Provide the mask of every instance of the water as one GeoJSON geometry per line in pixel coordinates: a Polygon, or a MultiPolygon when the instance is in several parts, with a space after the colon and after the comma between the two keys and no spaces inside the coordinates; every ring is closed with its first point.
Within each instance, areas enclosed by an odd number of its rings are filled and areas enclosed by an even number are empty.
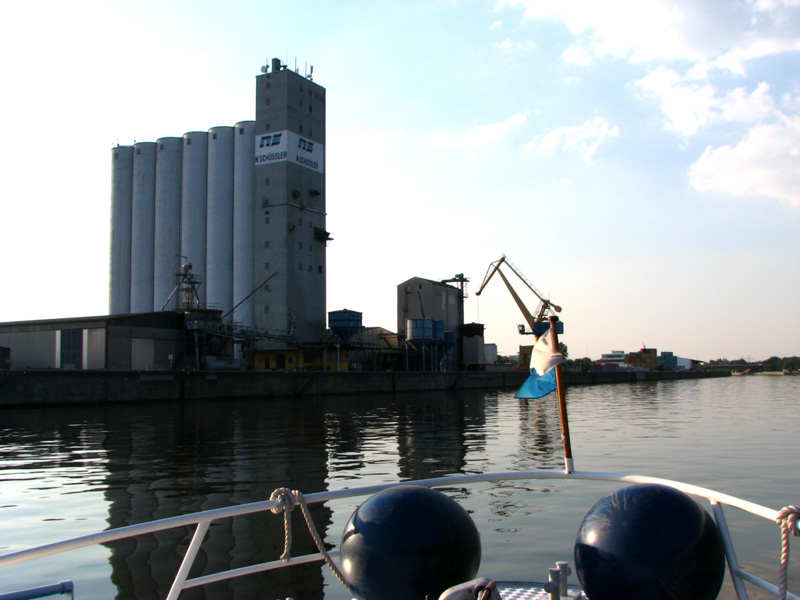
{"type": "MultiPolygon", "coordinates": [[[[457,473],[564,468],[555,397],[534,401],[515,400],[511,392],[472,391],[398,396],[384,395],[282,400],[209,402],[4,410],[0,427],[0,553],[110,528],[183,513],[266,499],[277,486],[312,492],[457,473]]],[[[731,493],[773,508],[800,503],[800,484],[797,475],[800,422],[800,377],[756,376],[706,380],[576,387],[567,393],[575,465],[577,469],[638,473],[676,479],[731,493]]],[[[595,501],[620,486],[609,483],[554,480],[489,484],[446,490],[470,512],[481,532],[483,555],[480,574],[500,579],[544,578],[555,560],[572,560],[572,547],[579,522],[595,501]]],[[[59,555],[36,563],[5,568],[0,576],[0,592],[72,578],[81,598],[164,598],[190,534],[181,530],[59,555]]],[[[283,547],[281,519],[270,515],[229,520],[213,526],[192,576],[277,558],[283,547]]],[[[324,566],[301,566],[184,592],[183,598],[279,598],[343,600],[349,596],[324,566]]],[[[763,521],[729,509],[728,516],[742,564],[774,582],[779,548],[778,528],[761,527],[763,521]]],[[[312,507],[316,524],[329,544],[336,545],[356,501],[339,501],[312,507]]],[[[296,516],[294,555],[313,550],[296,516]]],[[[800,561],[796,557],[790,575],[790,589],[800,589],[800,561]]],[[[727,575],[721,598],[733,597],[727,575]]]]}

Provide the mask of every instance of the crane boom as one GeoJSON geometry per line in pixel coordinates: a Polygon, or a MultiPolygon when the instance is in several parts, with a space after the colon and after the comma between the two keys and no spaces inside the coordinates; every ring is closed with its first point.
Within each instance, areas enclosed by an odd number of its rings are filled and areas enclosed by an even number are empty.
{"type": "Polygon", "coordinates": [[[502,255],[500,259],[491,263],[480,287],[476,293],[476,297],[480,295],[495,273],[499,274],[509,291],[532,331],[535,329],[535,324],[544,321],[549,309],[557,312],[561,312],[561,307],[552,303],[507,259],[506,255],[502,255]],[[540,303],[538,307],[536,317],[529,311],[500,268],[504,262],[513,272],[534,294],[539,299],[540,303]]]}

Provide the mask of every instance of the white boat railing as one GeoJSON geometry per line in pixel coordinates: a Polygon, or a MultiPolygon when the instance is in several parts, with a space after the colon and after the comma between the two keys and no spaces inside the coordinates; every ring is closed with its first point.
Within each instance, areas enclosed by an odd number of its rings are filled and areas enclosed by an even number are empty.
{"type": "MultiPolygon", "coordinates": [[[[387,488],[411,484],[429,487],[447,487],[486,482],[547,479],[608,481],[632,484],[648,483],[664,485],[708,500],[723,540],[728,567],[738,598],[744,600],[748,598],[744,581],[778,596],[781,588],[748,572],[738,563],[722,506],[733,507],[776,523],[780,512],[745,500],[706,488],[671,480],[646,476],[605,472],[575,471],[568,473],[560,471],[536,470],[448,476],[422,480],[406,481],[303,495],[304,503],[311,504],[372,495],[387,488]]],[[[279,560],[252,565],[188,579],[188,575],[211,523],[218,520],[279,509],[279,500],[267,500],[168,518],[91,534],[7,554],[0,556],[0,568],[22,563],[89,546],[108,543],[145,534],[195,525],[194,533],[166,600],[176,600],[183,590],[287,566],[321,561],[325,558],[320,554],[311,554],[292,558],[288,561],[279,560]]],[[[786,592],[785,597],[794,600],[800,600],[796,595],[786,592]]],[[[327,554],[333,558],[338,557],[338,552],[332,551],[327,554]]]]}

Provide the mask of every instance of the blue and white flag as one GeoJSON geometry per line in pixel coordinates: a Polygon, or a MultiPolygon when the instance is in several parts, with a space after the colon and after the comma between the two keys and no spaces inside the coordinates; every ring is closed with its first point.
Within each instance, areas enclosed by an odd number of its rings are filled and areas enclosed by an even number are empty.
{"type": "Polygon", "coordinates": [[[552,347],[552,335],[549,330],[540,336],[533,348],[530,364],[530,375],[514,396],[521,399],[533,399],[540,398],[556,390],[556,374],[555,367],[567,361],[565,356],[552,347]]]}

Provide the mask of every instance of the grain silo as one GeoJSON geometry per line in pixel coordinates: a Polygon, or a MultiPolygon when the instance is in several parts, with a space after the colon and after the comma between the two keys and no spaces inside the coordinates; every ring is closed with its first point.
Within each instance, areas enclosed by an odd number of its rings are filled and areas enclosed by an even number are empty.
{"type": "Polygon", "coordinates": [[[118,146],[112,149],[112,169],[111,238],[109,284],[109,314],[126,314],[130,312],[131,209],[132,203],[133,146],[118,146]]]}
{"type": "Polygon", "coordinates": [[[131,299],[130,312],[135,313],[153,312],[154,237],[156,144],[152,141],[134,144],[132,200],[131,245],[131,299]]]}
{"type": "Polygon", "coordinates": [[[180,267],[179,260],[180,252],[181,162],[182,139],[178,137],[168,137],[157,140],[156,163],[154,261],[153,310],[159,310],[164,304],[175,286],[175,271],[180,267]]]}
{"type": "Polygon", "coordinates": [[[233,128],[229,126],[211,128],[208,133],[208,164],[206,241],[205,302],[210,305],[221,305],[224,311],[231,310],[233,303],[233,128]]]}
{"type": "Polygon", "coordinates": [[[234,139],[233,240],[233,297],[235,309],[232,319],[246,326],[253,326],[253,301],[251,294],[259,282],[254,281],[254,230],[253,226],[254,210],[254,167],[253,150],[255,126],[255,121],[245,121],[236,124],[234,139]]]}
{"type": "MultiPolygon", "coordinates": [[[[207,132],[188,132],[183,137],[181,205],[181,254],[184,259],[193,265],[193,272],[202,277],[206,271],[206,208],[208,151],[207,132]]],[[[205,286],[201,285],[197,291],[201,302],[205,302],[205,286]]]]}

